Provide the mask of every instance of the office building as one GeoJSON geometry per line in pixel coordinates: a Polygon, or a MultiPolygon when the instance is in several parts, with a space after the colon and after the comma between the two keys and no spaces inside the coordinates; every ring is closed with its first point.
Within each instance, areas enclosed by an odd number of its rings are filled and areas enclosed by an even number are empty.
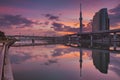
{"type": "Polygon", "coordinates": [[[99,11],[97,12],[96,13],[93,18],[92,27],[92,31],[94,32],[106,30],[109,30],[109,20],[107,10],[107,8],[104,8],[99,11]]]}

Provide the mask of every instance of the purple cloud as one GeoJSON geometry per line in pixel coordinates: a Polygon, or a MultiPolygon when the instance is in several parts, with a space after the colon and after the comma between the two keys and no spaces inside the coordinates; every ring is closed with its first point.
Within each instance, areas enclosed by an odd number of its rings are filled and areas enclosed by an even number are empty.
{"type": "Polygon", "coordinates": [[[50,14],[46,14],[44,15],[47,19],[48,17],[48,20],[52,20],[59,21],[59,16],[57,16],[50,14]]]}
{"type": "Polygon", "coordinates": [[[120,75],[120,69],[119,65],[120,67],[119,63],[120,63],[119,57],[115,57],[111,56],[110,55],[111,59],[110,65],[114,65],[115,66],[111,66],[109,69],[116,73],[119,77],[120,75]]]}
{"type": "Polygon", "coordinates": [[[63,27],[64,25],[63,24],[54,22],[52,23],[53,27],[52,28],[56,31],[63,31],[62,25],[63,27]]]}
{"type": "Polygon", "coordinates": [[[61,23],[52,22],[54,23],[52,23],[53,27],[52,28],[56,31],[64,31],[68,32],[66,31],[73,32],[78,32],[79,30],[79,28],[72,28],[71,26],[67,26],[61,23]]]}
{"type": "Polygon", "coordinates": [[[48,61],[43,64],[45,65],[50,65],[56,63],[58,63],[58,59],[50,59],[52,60],[48,60],[48,61]]]}
{"type": "Polygon", "coordinates": [[[85,26],[84,24],[83,30],[87,32],[91,32],[92,30],[92,21],[91,21],[85,26]]]}
{"type": "Polygon", "coordinates": [[[0,15],[0,27],[7,27],[7,28],[12,26],[13,25],[17,25],[19,27],[32,26],[30,25],[34,24],[36,23],[32,21],[27,19],[28,18],[25,18],[20,15],[14,15],[6,14],[4,15],[0,15]]]}
{"type": "Polygon", "coordinates": [[[108,10],[112,13],[116,13],[114,14],[119,13],[120,13],[120,4],[118,4],[115,8],[108,10]]]}
{"type": "Polygon", "coordinates": [[[31,54],[30,56],[29,53],[21,52],[19,52],[17,53],[24,54],[24,56],[22,56],[18,54],[19,55],[15,54],[10,55],[11,60],[12,64],[19,64],[26,61],[27,60],[32,58],[31,54]]]}
{"type": "Polygon", "coordinates": [[[79,52],[79,49],[75,48],[77,49],[71,48],[67,48],[63,49],[59,48],[57,50],[56,48],[53,52],[52,57],[62,56],[62,55],[69,54],[71,52],[75,52],[75,51],[79,52]],[[63,53],[64,53],[65,54],[63,54],[63,53]]]}
{"type": "MultiPolygon", "coordinates": [[[[61,23],[53,22],[52,25],[54,27],[52,27],[55,31],[59,31],[70,32],[79,32],[79,28],[73,28],[75,27],[65,25],[61,23]]],[[[91,23],[90,21],[87,25],[86,27],[83,23],[83,31],[91,31],[91,26],[92,28],[91,23]]]]}
{"type": "Polygon", "coordinates": [[[118,26],[118,23],[120,23],[120,4],[118,5],[114,8],[109,10],[112,14],[109,14],[110,20],[111,27],[112,26],[118,26]]]}
{"type": "Polygon", "coordinates": [[[43,24],[48,25],[49,25],[49,22],[47,21],[43,24]]]}

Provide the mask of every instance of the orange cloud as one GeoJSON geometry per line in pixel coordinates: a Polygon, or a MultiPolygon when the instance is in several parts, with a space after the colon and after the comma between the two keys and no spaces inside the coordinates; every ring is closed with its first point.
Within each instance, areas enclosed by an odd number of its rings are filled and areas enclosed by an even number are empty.
{"type": "Polygon", "coordinates": [[[58,31],[60,32],[56,32],[60,35],[65,35],[70,34],[74,34],[74,32],[66,32],[58,31]]]}
{"type": "MultiPolygon", "coordinates": [[[[67,54],[63,54],[62,56],[58,56],[58,58],[75,58],[75,57],[79,58],[80,56],[80,52],[71,52],[67,54]]],[[[82,54],[83,59],[89,59],[90,55],[89,56],[89,52],[83,52],[83,56],[82,54]]]]}

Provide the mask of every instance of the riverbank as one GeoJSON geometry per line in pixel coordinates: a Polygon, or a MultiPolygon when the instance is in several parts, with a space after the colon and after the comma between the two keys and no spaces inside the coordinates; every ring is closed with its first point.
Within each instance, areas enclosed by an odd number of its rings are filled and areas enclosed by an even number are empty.
{"type": "Polygon", "coordinates": [[[11,65],[8,55],[9,57],[8,52],[8,51],[11,45],[14,44],[15,41],[13,40],[3,40],[5,41],[1,41],[2,47],[1,45],[2,48],[0,54],[0,80],[13,80],[13,76],[11,66],[11,65]]]}

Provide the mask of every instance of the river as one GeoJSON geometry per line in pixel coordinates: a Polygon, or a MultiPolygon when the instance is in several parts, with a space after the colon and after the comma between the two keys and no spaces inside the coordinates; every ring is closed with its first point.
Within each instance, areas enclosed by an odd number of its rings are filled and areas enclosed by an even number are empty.
{"type": "Polygon", "coordinates": [[[119,52],[115,52],[115,53],[104,50],[93,49],[77,48],[67,46],[58,44],[55,45],[51,45],[33,46],[13,47],[11,47],[9,51],[10,59],[12,64],[12,68],[14,77],[15,80],[119,80],[120,78],[120,54],[119,52]]]}

